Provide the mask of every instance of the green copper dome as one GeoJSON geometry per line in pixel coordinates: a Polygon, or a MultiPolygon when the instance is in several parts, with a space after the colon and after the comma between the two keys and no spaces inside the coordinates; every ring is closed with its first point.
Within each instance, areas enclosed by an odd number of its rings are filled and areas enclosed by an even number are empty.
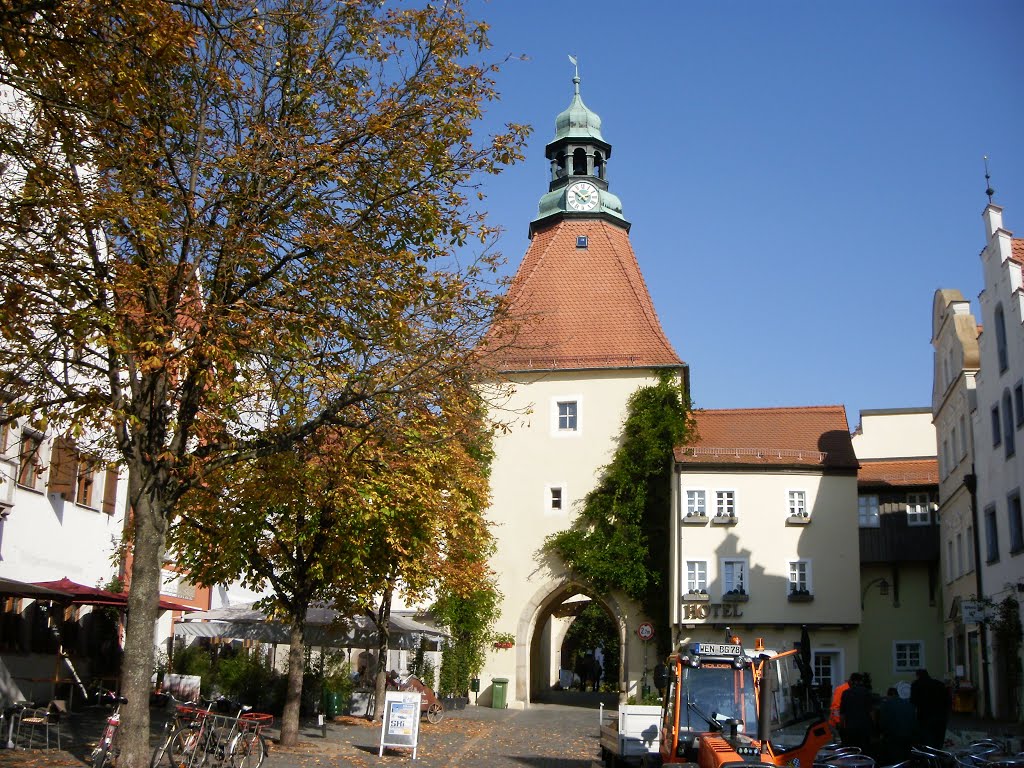
{"type": "Polygon", "coordinates": [[[569,107],[556,117],[556,133],[553,141],[570,138],[595,139],[603,142],[604,140],[601,134],[601,120],[599,116],[588,108],[583,102],[580,95],[580,79],[577,75],[573,78],[574,88],[574,95],[569,107]]]}

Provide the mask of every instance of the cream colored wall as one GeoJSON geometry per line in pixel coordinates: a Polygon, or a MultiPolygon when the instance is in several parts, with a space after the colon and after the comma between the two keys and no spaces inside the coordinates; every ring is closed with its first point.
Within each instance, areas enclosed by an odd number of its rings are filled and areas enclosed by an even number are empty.
{"type": "Polygon", "coordinates": [[[852,438],[856,455],[860,460],[880,458],[905,457],[932,457],[936,455],[936,436],[930,408],[918,411],[874,413],[862,410],[860,426],[852,438]]]}
{"type": "Polygon", "coordinates": [[[902,641],[923,643],[924,654],[922,664],[935,678],[944,678],[945,653],[941,601],[929,602],[930,589],[928,571],[926,567],[900,567],[899,572],[899,594],[891,587],[888,595],[881,595],[876,585],[878,578],[884,578],[891,582],[893,576],[891,567],[865,567],[862,578],[865,585],[862,629],[860,636],[860,671],[870,673],[874,692],[884,695],[888,688],[902,682],[914,682],[916,668],[900,669],[895,666],[895,643],[902,641]],[[876,627],[884,627],[885,631],[871,631],[876,627]]]}
{"type": "MultiPolygon", "coordinates": [[[[533,633],[544,628],[535,625],[547,599],[570,580],[559,563],[539,552],[547,535],[569,528],[586,494],[596,485],[602,468],[609,462],[616,450],[629,396],[638,388],[657,381],[651,371],[617,371],[564,371],[516,377],[514,394],[492,411],[492,416],[508,425],[507,431],[497,433],[491,479],[492,503],[489,513],[499,545],[491,563],[504,597],[495,631],[513,632],[518,639],[515,649],[490,651],[481,678],[484,688],[496,677],[509,678],[509,706],[523,707],[529,699],[531,677],[530,650],[533,633]],[[576,400],[579,404],[579,431],[575,434],[560,434],[553,428],[558,400],[576,400]],[[565,487],[562,512],[546,510],[546,493],[552,484],[565,487]]],[[[634,681],[642,671],[642,650],[632,634],[640,620],[635,606],[617,596],[610,598],[626,638],[628,673],[634,681]]]]}
{"type": "Polygon", "coordinates": [[[844,676],[858,664],[857,626],[860,621],[859,584],[859,561],[856,478],[851,475],[823,475],[818,472],[780,472],[759,467],[752,471],[680,472],[677,476],[671,615],[678,642],[719,640],[726,624],[749,646],[760,636],[768,647],[783,651],[799,640],[801,624],[833,627],[812,632],[812,650],[838,653],[839,676],[844,676]],[[705,620],[684,614],[681,597],[685,584],[686,560],[708,560],[709,606],[724,605],[720,562],[723,557],[747,559],[749,576],[748,601],[730,605],[730,616],[710,615],[705,620]],[[710,517],[714,512],[714,495],[717,490],[735,491],[737,520],[734,525],[682,524],[686,489],[705,489],[710,517]],[[789,560],[810,560],[812,602],[789,602],[789,560]],[[804,490],[811,521],[805,525],[788,524],[788,491],[804,490]]]}

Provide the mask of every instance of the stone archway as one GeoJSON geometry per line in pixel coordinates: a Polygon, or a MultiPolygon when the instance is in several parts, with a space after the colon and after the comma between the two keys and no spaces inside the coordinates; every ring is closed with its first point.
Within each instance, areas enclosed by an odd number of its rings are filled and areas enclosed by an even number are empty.
{"type": "Polygon", "coordinates": [[[571,622],[556,622],[558,609],[574,596],[583,595],[598,603],[611,617],[618,629],[620,649],[617,664],[617,675],[620,692],[624,689],[623,683],[629,679],[628,658],[627,612],[619,599],[609,595],[598,595],[586,585],[571,579],[551,580],[538,589],[522,608],[517,625],[516,683],[515,698],[528,706],[534,693],[538,691],[538,686],[550,684],[552,657],[560,647],[571,622]]]}

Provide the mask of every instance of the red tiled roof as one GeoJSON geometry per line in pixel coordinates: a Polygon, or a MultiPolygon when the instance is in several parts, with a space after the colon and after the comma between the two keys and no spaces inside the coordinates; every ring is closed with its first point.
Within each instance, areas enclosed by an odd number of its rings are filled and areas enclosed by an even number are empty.
{"type": "Polygon", "coordinates": [[[864,460],[858,473],[858,486],[906,486],[939,485],[938,463],[936,458],[922,459],[864,460]]]}
{"type": "Polygon", "coordinates": [[[1011,240],[1012,247],[1011,254],[1011,259],[1016,262],[1024,266],[1024,239],[1015,238],[1011,240]]]}
{"type": "Polygon", "coordinates": [[[683,365],[662,329],[626,232],[623,228],[600,219],[564,219],[536,231],[506,297],[513,322],[490,329],[485,345],[496,351],[497,365],[501,370],[585,369],[633,367],[670,367],[683,365]],[[588,240],[587,248],[577,248],[577,237],[586,235],[588,240]],[[513,342],[511,324],[520,326],[513,342]]]}
{"type": "Polygon", "coordinates": [[[687,464],[742,465],[800,465],[852,469],[858,466],[843,405],[803,407],[746,409],[700,410],[694,412],[696,436],[688,445],[677,447],[674,452],[676,461],[687,464]]]}

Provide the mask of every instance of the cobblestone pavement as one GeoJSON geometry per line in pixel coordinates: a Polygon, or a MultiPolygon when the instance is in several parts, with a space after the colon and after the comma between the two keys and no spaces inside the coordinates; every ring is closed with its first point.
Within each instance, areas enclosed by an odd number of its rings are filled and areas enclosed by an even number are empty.
{"type": "MultiPolygon", "coordinates": [[[[284,748],[276,743],[277,729],[267,730],[272,742],[266,768],[315,768],[322,766],[361,768],[380,766],[408,765],[422,768],[588,768],[598,751],[599,710],[558,704],[536,704],[525,710],[497,710],[472,706],[461,711],[449,712],[440,724],[421,723],[417,759],[413,762],[411,749],[385,749],[383,757],[378,755],[381,727],[364,719],[348,717],[338,718],[327,726],[327,738],[315,723],[303,724],[298,747],[284,748]]],[[[0,750],[0,766],[16,768],[83,767],[102,730],[102,713],[83,713],[70,717],[62,727],[62,750],[0,750]]],[[[158,723],[154,725],[154,744],[159,733],[158,723]]]]}
{"type": "MultiPolygon", "coordinates": [[[[381,727],[362,718],[341,717],[328,725],[326,738],[316,723],[304,723],[298,746],[286,749],[275,743],[277,729],[267,730],[272,742],[266,768],[373,768],[404,765],[419,768],[589,768],[598,753],[599,711],[594,700],[576,699],[577,706],[552,703],[534,704],[527,710],[497,710],[472,706],[461,711],[449,712],[440,724],[422,723],[416,761],[409,749],[386,749],[383,756],[378,756],[381,727]]],[[[88,765],[87,758],[102,731],[105,714],[100,711],[87,711],[71,715],[62,725],[62,750],[0,750],[0,768],[81,768],[88,765]]],[[[1019,740],[1023,736],[1020,724],[999,723],[954,715],[946,735],[951,746],[985,736],[1019,740]]],[[[155,713],[153,737],[156,744],[163,721],[155,713]]]]}

